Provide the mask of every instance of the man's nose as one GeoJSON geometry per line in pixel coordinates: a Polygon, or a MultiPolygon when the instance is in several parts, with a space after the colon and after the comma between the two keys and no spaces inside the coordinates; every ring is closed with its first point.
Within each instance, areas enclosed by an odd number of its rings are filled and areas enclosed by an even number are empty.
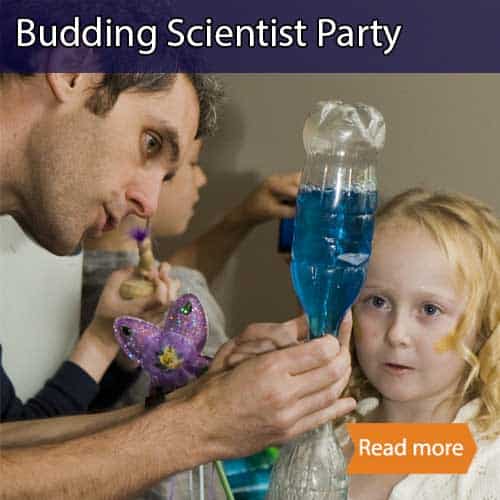
{"type": "Polygon", "coordinates": [[[150,218],[157,210],[161,185],[161,179],[155,178],[154,181],[145,182],[131,186],[126,193],[126,197],[128,202],[131,207],[134,214],[143,218],[150,218]]]}

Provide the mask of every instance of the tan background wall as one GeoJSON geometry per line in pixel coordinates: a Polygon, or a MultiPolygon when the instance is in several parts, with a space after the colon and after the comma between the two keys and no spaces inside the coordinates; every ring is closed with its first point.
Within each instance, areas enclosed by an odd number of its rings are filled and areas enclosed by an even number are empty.
{"type": "MultiPolygon", "coordinates": [[[[349,102],[362,101],[375,106],[384,114],[387,125],[387,142],[378,176],[381,194],[384,198],[414,185],[462,191],[482,199],[500,211],[499,189],[500,185],[500,75],[223,75],[222,79],[226,85],[229,99],[220,133],[207,144],[202,159],[210,182],[204,190],[197,214],[186,237],[161,245],[164,256],[177,245],[197,234],[258,184],[261,179],[272,172],[300,168],[304,158],[301,135],[304,119],[315,101],[328,98],[341,99],[349,102]]],[[[234,334],[250,321],[278,321],[290,317],[297,308],[289,280],[287,267],[276,253],[277,223],[270,223],[253,232],[228,265],[225,273],[215,282],[215,291],[228,317],[229,334],[234,334]]]]}

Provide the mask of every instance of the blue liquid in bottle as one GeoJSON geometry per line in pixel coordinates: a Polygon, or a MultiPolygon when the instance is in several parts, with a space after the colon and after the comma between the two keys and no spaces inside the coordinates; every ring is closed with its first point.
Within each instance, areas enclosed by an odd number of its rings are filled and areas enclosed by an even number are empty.
{"type": "Polygon", "coordinates": [[[365,280],[374,228],[374,215],[377,203],[377,192],[373,190],[352,189],[348,190],[321,189],[305,185],[299,193],[297,200],[297,212],[291,266],[293,284],[303,308],[309,318],[310,338],[316,338],[327,333],[338,334],[338,328],[345,313],[355,300],[365,280]]]}

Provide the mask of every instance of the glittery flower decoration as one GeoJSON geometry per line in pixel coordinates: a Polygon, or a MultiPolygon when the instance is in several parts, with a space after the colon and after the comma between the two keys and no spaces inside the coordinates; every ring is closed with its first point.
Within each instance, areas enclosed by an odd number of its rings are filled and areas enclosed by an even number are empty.
{"type": "Polygon", "coordinates": [[[128,316],[123,316],[116,319],[113,326],[115,336],[122,349],[129,358],[139,363],[150,375],[152,388],[161,388],[164,392],[169,392],[182,386],[203,373],[209,365],[210,359],[201,354],[206,341],[208,329],[206,315],[198,298],[191,294],[185,294],[178,298],[167,312],[163,326],[159,327],[153,324],[140,319],[128,316]]]}
{"type": "Polygon", "coordinates": [[[138,226],[131,229],[129,235],[130,233],[131,239],[132,238],[139,243],[141,243],[147,238],[149,234],[149,230],[146,228],[140,227],[138,226]]]}

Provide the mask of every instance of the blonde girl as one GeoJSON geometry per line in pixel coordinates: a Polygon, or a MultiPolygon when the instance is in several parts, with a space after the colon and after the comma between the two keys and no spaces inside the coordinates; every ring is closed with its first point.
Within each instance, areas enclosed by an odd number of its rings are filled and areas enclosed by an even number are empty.
{"type": "MultiPolygon", "coordinates": [[[[394,197],[378,212],[372,254],[366,282],[353,309],[353,374],[348,392],[358,400],[357,420],[373,422],[468,422],[478,445],[478,451],[466,475],[351,476],[350,496],[351,500],[424,500],[485,500],[500,499],[500,225],[498,217],[483,203],[458,193],[430,192],[414,188],[394,197]]],[[[350,458],[353,452],[352,443],[344,441],[346,458],[350,458]]],[[[345,427],[339,426],[338,434],[345,437],[345,427]]]]}

